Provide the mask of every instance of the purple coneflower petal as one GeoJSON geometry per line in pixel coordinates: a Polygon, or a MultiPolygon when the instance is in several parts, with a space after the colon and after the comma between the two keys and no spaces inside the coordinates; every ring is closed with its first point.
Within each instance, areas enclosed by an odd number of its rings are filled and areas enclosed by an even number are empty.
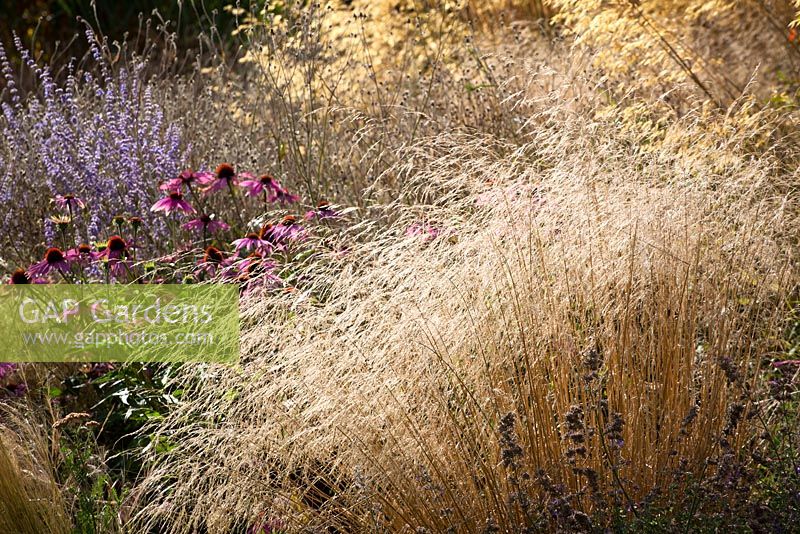
{"type": "Polygon", "coordinates": [[[84,201],[72,194],[67,194],[65,195],[56,195],[53,201],[58,208],[64,210],[64,209],[69,210],[84,209],[85,205],[84,201]]]}
{"type": "Polygon", "coordinates": [[[63,273],[69,270],[70,264],[61,250],[55,247],[51,247],[46,252],[42,260],[30,266],[27,272],[29,278],[33,279],[47,276],[51,271],[56,270],[63,273]]]}
{"type": "Polygon", "coordinates": [[[251,233],[243,238],[238,239],[232,242],[232,244],[237,252],[244,250],[246,252],[256,251],[268,254],[272,252],[273,248],[272,243],[261,238],[258,234],[251,233]]]}
{"type": "Polygon", "coordinates": [[[230,228],[228,224],[222,221],[217,219],[213,216],[205,215],[201,215],[201,216],[186,223],[182,227],[189,231],[195,230],[196,231],[205,229],[207,232],[212,233],[222,230],[227,230],[230,228]]]}
{"type": "Polygon", "coordinates": [[[173,191],[167,196],[157,201],[151,208],[152,213],[161,211],[168,215],[174,212],[179,211],[185,213],[194,213],[194,208],[187,202],[183,199],[183,194],[177,191],[173,191]]]}

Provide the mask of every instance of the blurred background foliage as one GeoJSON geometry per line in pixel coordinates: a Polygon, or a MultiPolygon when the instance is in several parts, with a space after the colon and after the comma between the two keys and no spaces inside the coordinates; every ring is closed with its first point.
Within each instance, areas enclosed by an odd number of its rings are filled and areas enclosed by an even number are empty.
{"type": "MultiPolygon", "coordinates": [[[[18,55],[11,45],[14,34],[18,35],[40,60],[47,62],[67,61],[71,56],[79,56],[86,51],[86,40],[75,37],[82,35],[85,29],[84,20],[89,23],[111,41],[128,42],[144,39],[148,28],[145,22],[151,16],[161,27],[150,27],[150,31],[164,31],[176,34],[178,46],[183,49],[196,47],[199,34],[205,29],[214,27],[214,33],[219,36],[230,36],[232,30],[237,27],[237,10],[231,8],[229,0],[0,0],[0,10],[4,20],[0,27],[0,39],[15,59],[18,55]]],[[[264,0],[243,0],[236,3],[243,10],[257,9],[264,4],[264,0]]]]}
{"type": "MultiPolygon", "coordinates": [[[[444,28],[440,15],[454,15],[465,24],[462,32],[448,30],[457,41],[476,28],[486,37],[506,33],[500,28],[527,20],[548,35],[575,39],[575,43],[593,52],[593,65],[622,86],[629,86],[631,80],[648,80],[636,91],[650,91],[655,96],[677,101],[690,95],[674,90],[677,84],[689,82],[693,95],[725,109],[756,80],[762,96],[793,101],[800,62],[800,41],[795,27],[798,11],[797,2],[784,0],[738,2],[730,0],[666,0],[656,1],[540,0],[333,0],[320,3],[328,10],[327,21],[338,29],[338,40],[357,42],[365,38],[373,50],[372,64],[376,65],[397,55],[398,48],[415,32],[408,20],[426,20],[431,28],[444,28]],[[360,24],[357,13],[370,23],[360,24]]],[[[12,37],[17,34],[40,62],[61,64],[86,52],[87,42],[81,38],[87,22],[111,43],[126,43],[138,50],[163,40],[171,46],[150,47],[154,54],[169,50],[209,52],[231,60],[247,38],[243,33],[272,15],[279,15],[288,8],[308,8],[311,0],[0,0],[4,21],[0,26],[0,40],[15,61],[19,61],[12,37]]]]}

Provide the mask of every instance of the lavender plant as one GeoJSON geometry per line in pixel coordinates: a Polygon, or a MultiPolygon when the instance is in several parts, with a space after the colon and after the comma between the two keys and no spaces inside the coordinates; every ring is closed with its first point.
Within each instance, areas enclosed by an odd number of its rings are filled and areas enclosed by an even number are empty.
{"type": "Polygon", "coordinates": [[[48,66],[39,65],[16,36],[14,42],[26,69],[32,73],[39,90],[23,96],[5,50],[0,45],[0,66],[5,82],[0,132],[0,202],[9,207],[0,219],[0,240],[4,250],[9,251],[18,262],[29,258],[30,245],[41,243],[51,246],[56,236],[48,217],[50,199],[70,195],[83,199],[90,209],[73,211],[70,205],[68,215],[79,229],[75,243],[98,241],[100,229],[108,224],[119,213],[142,214],[148,226],[148,235],[158,240],[167,230],[160,218],[150,215],[149,208],[157,196],[159,180],[176,175],[187,156],[178,124],[166,120],[164,110],[154,99],[154,87],[145,72],[145,61],[137,58],[113,67],[107,59],[111,49],[88,28],[85,33],[91,52],[86,68],[78,70],[74,61],[69,64],[63,82],[57,81],[48,66]]]}

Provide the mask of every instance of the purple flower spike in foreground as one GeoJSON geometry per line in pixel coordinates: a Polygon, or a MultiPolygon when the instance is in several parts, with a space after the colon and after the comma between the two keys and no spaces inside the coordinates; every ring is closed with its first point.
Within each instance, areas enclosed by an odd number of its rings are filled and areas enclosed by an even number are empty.
{"type": "Polygon", "coordinates": [[[237,252],[244,250],[245,252],[256,251],[263,253],[268,254],[272,251],[273,245],[269,242],[263,239],[258,234],[252,233],[248,233],[244,238],[238,239],[232,242],[237,252]]]}
{"type": "Polygon", "coordinates": [[[206,232],[213,233],[220,230],[227,230],[230,228],[228,224],[218,219],[213,215],[205,215],[205,214],[186,223],[182,227],[186,230],[190,230],[201,231],[205,229],[206,232]]]}
{"type": "Polygon", "coordinates": [[[57,208],[71,212],[84,209],[85,205],[84,201],[72,194],[67,194],[65,195],[56,195],[53,201],[57,208]]]}
{"type": "Polygon", "coordinates": [[[189,203],[184,200],[183,194],[177,191],[171,191],[168,196],[157,201],[151,208],[152,213],[162,211],[167,215],[173,212],[194,213],[194,208],[189,203]]]}
{"type": "Polygon", "coordinates": [[[14,372],[18,367],[18,365],[14,363],[0,363],[0,380],[4,379],[7,376],[14,372]]]}
{"type": "Polygon", "coordinates": [[[321,220],[330,219],[335,219],[340,217],[340,213],[331,206],[331,204],[326,201],[320,201],[317,205],[316,209],[306,212],[305,217],[306,220],[317,219],[321,220]]]}
{"type": "Polygon", "coordinates": [[[159,186],[160,190],[171,191],[179,191],[183,186],[190,187],[195,184],[202,186],[208,185],[215,180],[215,176],[211,173],[207,172],[194,172],[190,169],[186,169],[176,177],[159,186]]]}
{"type": "Polygon", "coordinates": [[[46,276],[53,270],[57,270],[62,273],[69,271],[70,264],[65,255],[59,248],[51,247],[46,252],[43,259],[29,268],[27,272],[28,276],[33,279],[46,276]]]}
{"type": "Polygon", "coordinates": [[[223,163],[216,168],[214,179],[210,181],[210,185],[203,190],[207,194],[213,193],[239,184],[234,167],[227,163],[223,163]]]}

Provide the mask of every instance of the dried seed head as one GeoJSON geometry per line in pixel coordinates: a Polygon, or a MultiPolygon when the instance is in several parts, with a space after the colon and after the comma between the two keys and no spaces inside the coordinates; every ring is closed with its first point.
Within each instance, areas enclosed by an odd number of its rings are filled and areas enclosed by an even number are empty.
{"type": "Polygon", "coordinates": [[[12,274],[10,280],[11,284],[19,285],[24,284],[30,284],[31,280],[26,273],[25,270],[20,268],[15,270],[12,274]]]}
{"type": "Polygon", "coordinates": [[[203,261],[209,263],[219,263],[223,261],[224,257],[220,250],[212,246],[206,248],[204,256],[203,261]]]}
{"type": "Polygon", "coordinates": [[[231,164],[227,163],[223,163],[217,167],[215,172],[218,179],[222,179],[229,180],[235,176],[235,172],[234,168],[231,164]]]}
{"type": "Polygon", "coordinates": [[[114,235],[109,238],[107,244],[107,249],[112,252],[120,252],[124,251],[127,247],[126,243],[120,236],[114,235]]]}
{"type": "Polygon", "coordinates": [[[65,258],[63,252],[59,248],[55,247],[50,247],[46,252],[44,258],[48,264],[54,264],[62,262],[65,258]]]}

